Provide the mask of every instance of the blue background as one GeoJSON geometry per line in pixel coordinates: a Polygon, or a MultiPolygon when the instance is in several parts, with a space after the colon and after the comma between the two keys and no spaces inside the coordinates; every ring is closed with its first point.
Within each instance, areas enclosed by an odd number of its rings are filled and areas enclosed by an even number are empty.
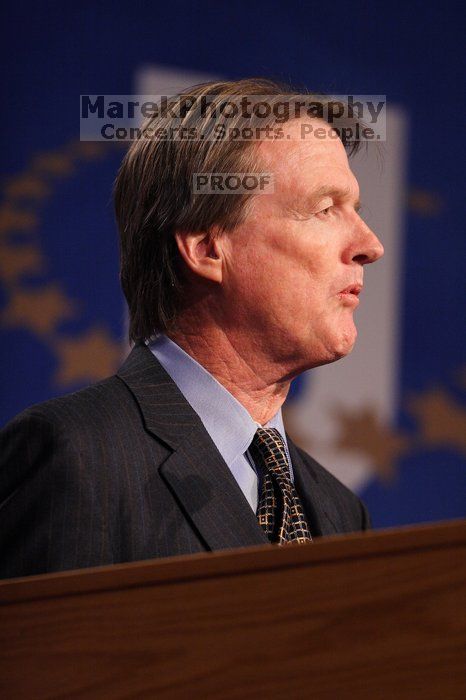
{"type": "MultiPolygon", "coordinates": [[[[12,177],[29,170],[38,153],[59,152],[79,136],[79,94],[132,94],[136,71],[145,64],[158,64],[236,77],[260,75],[278,78],[330,93],[383,94],[407,110],[410,123],[408,181],[410,188],[430,193],[438,205],[429,212],[407,207],[402,281],[401,372],[399,380],[400,405],[395,427],[413,435],[418,428],[402,397],[440,387],[463,409],[466,384],[464,316],[465,287],[464,182],[464,120],[462,4],[458,3],[290,2],[187,2],[154,3],[103,2],[97,3],[5,2],[3,12],[1,50],[3,102],[1,140],[3,184],[6,188],[12,177]]],[[[97,323],[106,327],[117,343],[123,338],[123,301],[118,282],[117,238],[111,202],[111,186],[123,151],[111,146],[97,159],[79,162],[70,176],[53,178],[53,194],[42,204],[38,236],[47,261],[46,279],[58,280],[69,296],[80,301],[79,317],[60,323],[59,333],[76,334],[97,323]]],[[[380,526],[465,515],[465,453],[456,445],[422,446],[399,460],[396,480],[388,485],[374,478],[363,493],[373,515],[375,525],[380,526]]],[[[2,325],[1,364],[2,394],[0,417],[2,424],[26,406],[65,391],[51,380],[57,362],[52,350],[26,328],[2,325]]],[[[7,240],[21,246],[30,234],[16,231],[7,240]]],[[[21,282],[32,289],[44,279],[31,275],[21,282]]],[[[0,305],[7,305],[8,289],[1,287],[0,305]]]]}

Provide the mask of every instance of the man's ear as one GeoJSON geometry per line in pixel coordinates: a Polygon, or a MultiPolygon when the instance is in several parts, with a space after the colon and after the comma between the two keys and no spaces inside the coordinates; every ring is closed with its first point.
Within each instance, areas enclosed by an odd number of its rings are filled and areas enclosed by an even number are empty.
{"type": "Polygon", "coordinates": [[[222,262],[221,247],[218,236],[213,232],[188,232],[176,231],[175,236],[179,251],[185,263],[191,271],[200,276],[215,282],[222,282],[222,262]]]}

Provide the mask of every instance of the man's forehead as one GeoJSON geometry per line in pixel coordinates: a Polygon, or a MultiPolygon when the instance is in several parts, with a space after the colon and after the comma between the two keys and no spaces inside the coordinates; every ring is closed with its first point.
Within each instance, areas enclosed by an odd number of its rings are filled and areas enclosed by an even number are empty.
{"type": "MultiPolygon", "coordinates": [[[[263,155],[263,167],[274,175],[275,190],[284,193],[304,195],[311,194],[316,197],[333,196],[339,199],[346,199],[357,200],[359,196],[359,188],[357,180],[350,168],[346,152],[340,140],[331,139],[323,140],[316,139],[312,140],[296,138],[279,142],[264,143],[263,155]]],[[[295,124],[294,131],[295,136],[297,128],[295,124]]]]}
{"type": "Polygon", "coordinates": [[[321,167],[336,167],[349,170],[348,158],[343,144],[331,127],[321,120],[313,119],[314,132],[303,132],[303,126],[309,127],[308,123],[298,120],[294,120],[284,125],[283,130],[283,138],[275,140],[264,140],[260,145],[260,156],[264,163],[271,169],[275,169],[277,174],[282,171],[288,172],[293,171],[301,172],[304,167],[309,174],[321,167]]]}

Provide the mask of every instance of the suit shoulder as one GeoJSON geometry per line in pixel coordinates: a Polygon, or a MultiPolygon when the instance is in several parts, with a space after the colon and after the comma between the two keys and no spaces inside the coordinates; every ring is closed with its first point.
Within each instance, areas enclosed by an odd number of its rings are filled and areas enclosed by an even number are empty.
{"type": "Polygon", "coordinates": [[[13,419],[0,433],[0,576],[17,576],[112,562],[111,525],[115,516],[113,504],[118,504],[121,483],[119,461],[111,458],[112,449],[118,433],[124,430],[125,387],[114,377],[80,391],[31,406],[13,419]]]}
{"type": "Polygon", "coordinates": [[[101,478],[106,474],[105,464],[109,463],[109,455],[120,436],[125,434],[130,424],[138,424],[139,419],[133,399],[124,384],[115,376],[76,392],[33,405],[16,416],[0,431],[0,503],[11,496],[18,487],[23,488],[35,478],[48,479],[50,489],[60,488],[64,478],[71,485],[85,474],[88,481],[90,473],[101,478]],[[100,465],[100,470],[93,469],[95,465],[100,465]]]}
{"type": "Polygon", "coordinates": [[[16,416],[3,428],[2,433],[7,434],[24,426],[40,426],[45,433],[48,429],[66,429],[68,433],[75,427],[81,431],[84,425],[97,430],[101,426],[108,428],[108,421],[113,422],[117,416],[126,410],[129,411],[133,401],[128,390],[117,376],[113,376],[100,382],[80,390],[30,406],[16,416]]]}

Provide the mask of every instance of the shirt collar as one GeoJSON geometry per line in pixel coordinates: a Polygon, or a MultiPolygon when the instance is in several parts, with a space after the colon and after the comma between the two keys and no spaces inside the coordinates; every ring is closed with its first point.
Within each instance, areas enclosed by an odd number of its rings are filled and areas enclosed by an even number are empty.
{"type": "MultiPolygon", "coordinates": [[[[262,426],[255,422],[245,407],[198,362],[164,334],[160,334],[149,346],[152,352],[173,380],[202,421],[206,429],[227,465],[230,466],[238,456],[243,454],[248,450],[257,428],[262,426]]],[[[286,444],[281,408],[263,428],[277,428],[286,444]]]]}

